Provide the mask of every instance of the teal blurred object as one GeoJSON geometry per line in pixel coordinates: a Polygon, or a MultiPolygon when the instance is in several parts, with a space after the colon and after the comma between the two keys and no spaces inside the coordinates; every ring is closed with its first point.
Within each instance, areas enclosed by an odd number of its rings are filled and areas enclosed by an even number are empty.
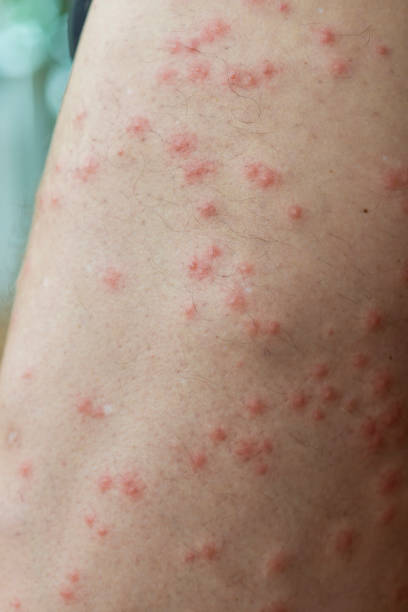
{"type": "Polygon", "coordinates": [[[0,217],[0,311],[6,309],[12,301],[16,279],[25,248],[32,217],[34,196],[42,171],[54,125],[70,73],[71,67],[67,35],[67,15],[68,3],[61,0],[0,0],[0,217]]]}

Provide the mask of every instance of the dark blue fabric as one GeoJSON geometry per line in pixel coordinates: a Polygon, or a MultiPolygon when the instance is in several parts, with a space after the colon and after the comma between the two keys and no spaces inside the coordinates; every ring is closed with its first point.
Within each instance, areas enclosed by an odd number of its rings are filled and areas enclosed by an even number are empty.
{"type": "Polygon", "coordinates": [[[72,58],[74,57],[83,27],[90,5],[93,0],[72,0],[69,14],[68,25],[68,32],[70,53],[72,58]]]}

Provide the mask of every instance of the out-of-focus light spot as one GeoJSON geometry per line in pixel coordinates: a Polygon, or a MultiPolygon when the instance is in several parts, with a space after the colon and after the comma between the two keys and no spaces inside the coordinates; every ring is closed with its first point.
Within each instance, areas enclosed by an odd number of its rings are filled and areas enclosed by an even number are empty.
{"type": "Polygon", "coordinates": [[[0,76],[12,77],[17,78],[29,75],[37,70],[47,58],[47,51],[46,38],[42,29],[36,22],[26,22],[13,24],[0,31],[0,76]]]}
{"type": "Polygon", "coordinates": [[[45,89],[45,96],[47,105],[51,113],[55,116],[58,114],[62,101],[70,74],[71,66],[58,66],[53,68],[48,72],[45,89]]]}

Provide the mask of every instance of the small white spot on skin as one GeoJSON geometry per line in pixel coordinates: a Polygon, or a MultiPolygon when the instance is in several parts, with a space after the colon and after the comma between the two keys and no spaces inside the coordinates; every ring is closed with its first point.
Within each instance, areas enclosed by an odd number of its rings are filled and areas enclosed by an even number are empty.
{"type": "Polygon", "coordinates": [[[320,14],[324,13],[324,9],[323,8],[319,8],[317,9],[320,14]]]}
{"type": "Polygon", "coordinates": [[[252,293],[252,287],[245,287],[244,292],[250,294],[248,293],[252,293]]]}
{"type": "Polygon", "coordinates": [[[18,437],[18,433],[15,431],[11,431],[8,436],[7,440],[9,445],[12,445],[16,443],[18,437]]]}
{"type": "Polygon", "coordinates": [[[103,408],[103,413],[104,411],[105,416],[111,415],[113,412],[113,406],[109,405],[105,405],[103,408]]]}
{"type": "Polygon", "coordinates": [[[49,278],[47,277],[45,277],[42,282],[42,286],[45,288],[49,287],[50,283],[49,278]]]}

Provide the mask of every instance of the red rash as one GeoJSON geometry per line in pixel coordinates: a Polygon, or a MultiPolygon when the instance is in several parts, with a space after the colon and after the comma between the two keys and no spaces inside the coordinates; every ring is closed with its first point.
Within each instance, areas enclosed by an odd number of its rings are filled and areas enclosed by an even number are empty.
{"type": "Polygon", "coordinates": [[[114,268],[110,267],[105,270],[102,280],[105,285],[112,291],[115,292],[119,291],[124,288],[124,279],[123,274],[114,268]]]}
{"type": "Polygon", "coordinates": [[[81,167],[79,167],[74,170],[74,177],[83,182],[87,182],[90,177],[96,174],[99,167],[99,163],[95,159],[91,159],[81,167]]]}
{"type": "Polygon", "coordinates": [[[365,368],[368,364],[369,363],[369,359],[367,355],[361,353],[357,353],[353,358],[353,364],[355,368],[361,369],[365,368]]]}
{"type": "Polygon", "coordinates": [[[81,414],[93,418],[104,418],[105,414],[102,408],[94,405],[91,399],[86,398],[80,401],[77,406],[77,411],[81,414]]]}
{"type": "Polygon", "coordinates": [[[137,473],[133,472],[125,472],[121,477],[121,489],[123,494],[135,500],[140,499],[143,495],[144,491],[146,487],[145,483],[141,480],[137,473]]]}
{"type": "Polygon", "coordinates": [[[186,157],[192,153],[196,151],[198,143],[198,139],[196,135],[191,133],[186,132],[173,135],[167,141],[167,148],[170,153],[174,155],[178,155],[186,157]]]}
{"type": "Polygon", "coordinates": [[[91,513],[85,515],[85,521],[88,526],[88,527],[92,528],[95,522],[96,518],[95,514],[91,513]]]}
{"type": "Polygon", "coordinates": [[[344,529],[339,531],[336,535],[335,540],[335,549],[339,555],[343,556],[343,557],[351,555],[355,538],[355,532],[351,529],[344,529]]]}
{"type": "Polygon", "coordinates": [[[216,203],[211,201],[206,203],[202,206],[198,208],[199,211],[202,217],[206,219],[217,215],[217,209],[215,204],[216,203]]]}
{"type": "Polygon", "coordinates": [[[392,523],[396,515],[396,510],[395,506],[389,506],[387,509],[382,512],[378,520],[379,524],[386,526],[387,526],[392,523]]]}
{"type": "Polygon", "coordinates": [[[324,386],[321,391],[321,395],[323,400],[328,402],[336,400],[338,398],[338,394],[337,390],[330,386],[324,386]]]}
{"type": "Polygon", "coordinates": [[[76,600],[75,599],[75,595],[74,591],[70,588],[69,587],[65,587],[60,589],[59,593],[61,598],[63,599],[66,604],[71,603],[76,600]]]}
{"type": "Polygon", "coordinates": [[[167,49],[169,53],[173,55],[180,54],[184,52],[190,53],[199,51],[202,44],[211,44],[224,37],[230,32],[231,26],[221,19],[213,19],[206,24],[198,35],[194,36],[188,41],[184,43],[179,39],[174,39],[167,41],[167,49]]]}
{"type": "Polygon", "coordinates": [[[268,408],[266,403],[258,397],[247,402],[246,407],[247,410],[251,416],[259,416],[265,414],[268,408]]]}
{"type": "Polygon", "coordinates": [[[151,130],[151,126],[149,121],[146,117],[140,116],[135,116],[131,121],[128,126],[126,131],[133,136],[138,136],[143,141],[147,133],[151,130]]]}
{"type": "Polygon", "coordinates": [[[369,311],[366,317],[366,327],[368,331],[376,331],[380,329],[383,325],[383,316],[379,311],[375,310],[370,310],[372,311],[369,311]]]}
{"type": "Polygon", "coordinates": [[[226,299],[226,303],[230,308],[230,309],[238,312],[243,313],[247,310],[247,301],[244,293],[241,288],[236,288],[228,295],[226,299]]]}
{"type": "Polygon", "coordinates": [[[279,335],[281,327],[279,323],[275,321],[270,321],[267,325],[264,332],[271,336],[279,335]]]}
{"type": "Polygon", "coordinates": [[[321,379],[326,377],[328,375],[329,371],[328,367],[326,364],[322,363],[316,365],[313,371],[313,377],[317,379],[321,379]]]}
{"type": "Polygon", "coordinates": [[[322,45],[333,45],[336,41],[336,35],[334,31],[330,28],[326,27],[320,30],[319,35],[319,39],[322,45]]]}
{"type": "Polygon", "coordinates": [[[391,169],[385,173],[384,178],[384,185],[387,190],[392,191],[400,191],[408,189],[408,167],[401,168],[391,169]]]}
{"type": "Polygon", "coordinates": [[[227,438],[227,434],[224,428],[220,427],[216,427],[210,434],[211,439],[216,443],[225,441],[227,438]]]}
{"type": "Polygon", "coordinates": [[[280,181],[280,177],[279,173],[275,170],[260,162],[255,163],[245,164],[245,175],[248,180],[253,183],[258,187],[262,189],[266,189],[277,185],[280,181]]]}
{"type": "Polygon", "coordinates": [[[238,270],[240,274],[244,277],[248,277],[253,275],[255,270],[254,269],[254,265],[247,263],[243,263],[238,266],[238,270]]]}
{"type": "Polygon", "coordinates": [[[394,382],[394,377],[387,371],[382,372],[377,372],[372,384],[374,394],[378,396],[383,397],[387,395],[391,389],[394,382]]]}
{"type": "Polygon", "coordinates": [[[204,453],[197,453],[193,455],[192,455],[190,459],[193,471],[197,471],[200,470],[206,466],[207,462],[208,462],[207,457],[204,453]]]}
{"type": "Polygon", "coordinates": [[[213,271],[212,265],[212,261],[208,259],[208,253],[200,259],[196,256],[194,256],[188,267],[189,267],[189,273],[190,277],[200,281],[205,279],[212,275],[213,271]]]}
{"type": "Polygon", "coordinates": [[[208,79],[211,71],[211,67],[209,62],[203,61],[199,62],[197,61],[189,66],[188,73],[188,78],[192,83],[196,83],[203,82],[208,79]]]}
{"type": "Polygon", "coordinates": [[[288,212],[289,217],[293,220],[297,220],[301,218],[303,213],[303,211],[301,207],[297,205],[294,205],[289,207],[288,212]]]}
{"type": "Polygon", "coordinates": [[[20,609],[21,607],[21,602],[17,597],[10,602],[11,607],[15,608],[16,609],[20,609]]]}
{"type": "Polygon", "coordinates": [[[33,467],[31,462],[26,461],[21,464],[19,471],[22,477],[27,479],[31,477],[33,472],[33,467]]]}
{"type": "Polygon", "coordinates": [[[113,488],[113,481],[112,477],[108,474],[105,474],[100,477],[98,481],[98,487],[101,492],[104,493],[109,490],[113,488]]]}
{"type": "Polygon", "coordinates": [[[394,493],[398,489],[399,489],[403,482],[403,474],[401,468],[390,468],[383,470],[380,476],[378,488],[378,492],[382,495],[386,496],[394,493]]]}
{"type": "Polygon", "coordinates": [[[197,160],[192,160],[184,165],[183,169],[184,173],[185,182],[190,185],[200,183],[210,175],[216,173],[216,164],[213,162],[204,160],[199,160],[195,159],[197,160]]]}
{"type": "Polygon", "coordinates": [[[280,574],[285,572],[289,566],[289,559],[287,555],[283,551],[279,551],[275,556],[268,560],[267,565],[266,571],[268,576],[272,576],[276,574],[280,574]]]}
{"type": "Polygon", "coordinates": [[[259,333],[261,328],[260,322],[256,320],[252,320],[248,322],[245,322],[245,327],[248,334],[251,338],[257,337],[259,333]]]}
{"type": "Polygon", "coordinates": [[[376,50],[377,54],[383,56],[389,56],[391,53],[391,51],[389,47],[385,45],[377,45],[376,50]]]}
{"type": "Polygon", "coordinates": [[[302,412],[308,402],[307,398],[303,392],[298,392],[292,395],[290,402],[291,406],[291,407],[297,411],[301,410],[302,412]]]}
{"type": "Polygon", "coordinates": [[[72,572],[68,575],[69,580],[73,583],[73,584],[79,582],[80,576],[78,570],[76,570],[72,572]]]}
{"type": "Polygon", "coordinates": [[[165,84],[169,84],[173,83],[178,76],[179,74],[177,70],[170,67],[163,67],[158,70],[157,75],[157,81],[160,83],[165,84]]]}
{"type": "Polygon", "coordinates": [[[196,316],[197,312],[197,308],[195,304],[193,302],[192,304],[188,306],[185,310],[185,314],[187,319],[192,320],[196,316]]]}
{"type": "Polygon", "coordinates": [[[234,450],[234,454],[240,459],[244,462],[246,462],[252,459],[260,453],[260,449],[258,443],[251,439],[240,439],[236,444],[234,450]]]}
{"type": "Polygon", "coordinates": [[[337,78],[342,77],[346,77],[350,74],[351,62],[350,60],[336,59],[331,62],[330,67],[330,72],[332,76],[337,78]]]}

